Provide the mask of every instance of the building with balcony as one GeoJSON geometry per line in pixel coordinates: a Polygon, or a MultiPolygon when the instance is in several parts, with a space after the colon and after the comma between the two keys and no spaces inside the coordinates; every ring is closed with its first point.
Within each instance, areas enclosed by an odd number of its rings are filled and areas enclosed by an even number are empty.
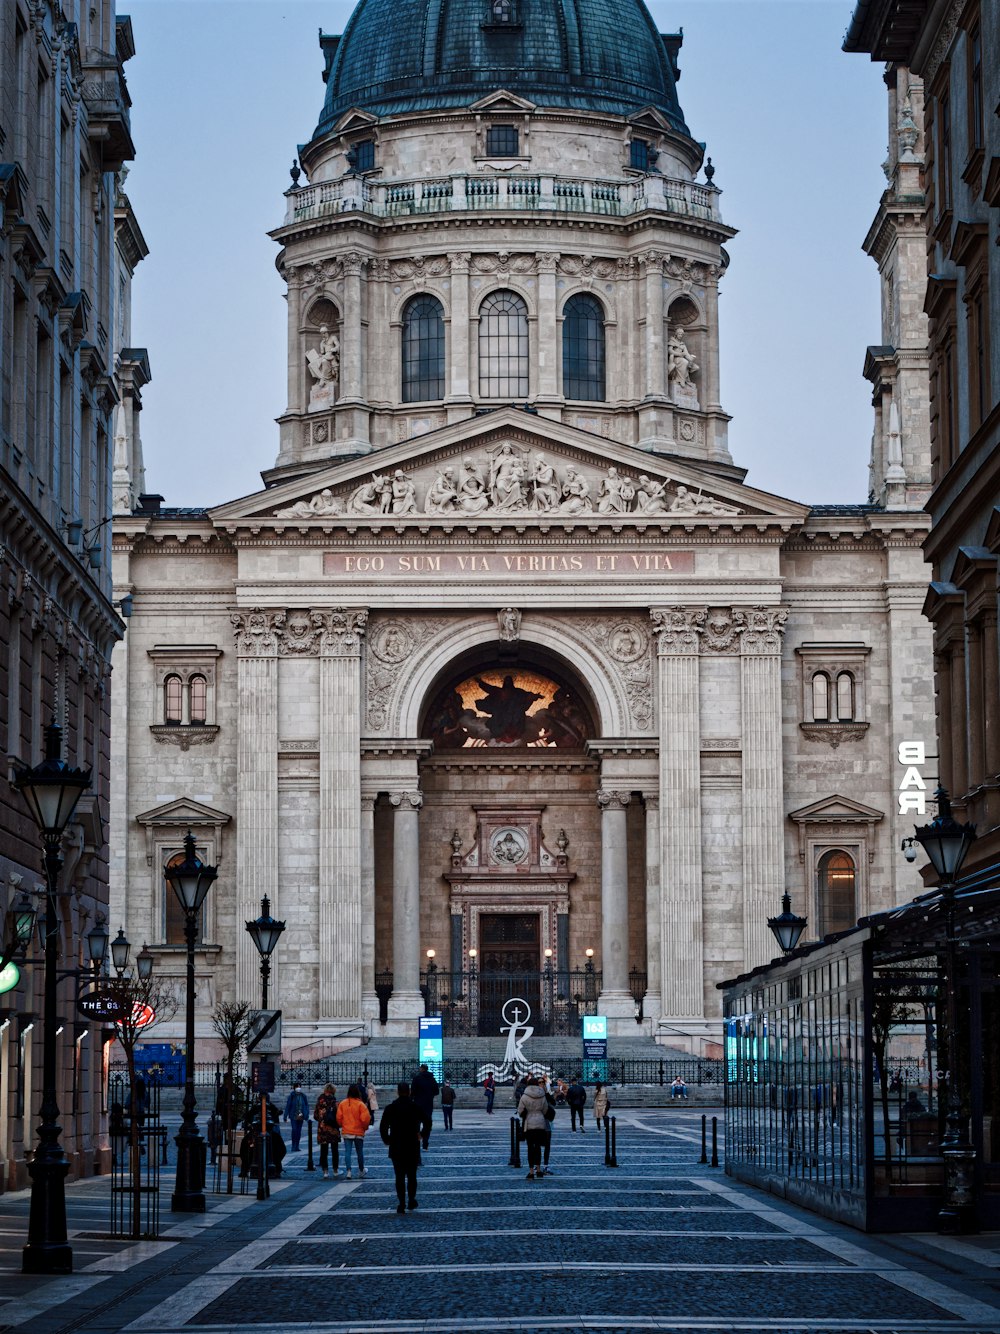
{"type": "MultiPolygon", "coordinates": [[[[12,0],[0,7],[0,737],[5,768],[0,785],[0,911],[5,932],[10,904],[42,882],[40,845],[25,806],[8,784],[13,760],[34,764],[42,758],[42,728],[53,719],[63,727],[63,758],[93,770],[93,779],[67,835],[60,907],[60,963],[69,969],[82,960],[82,935],[108,907],[110,658],[123,626],[111,603],[110,522],[113,482],[133,506],[124,461],[137,456],[141,389],[149,375],[145,351],[131,347],[130,298],[132,272],[147,250],[123,187],[126,163],[133,155],[124,65],[134,52],[131,22],[116,14],[113,0],[54,4],[12,0]]],[[[41,965],[33,945],[16,986],[0,995],[0,1189],[24,1186],[41,1088],[41,965]]],[[[59,1092],[64,1144],[74,1174],[89,1174],[106,1153],[102,1098],[104,1035],[76,1013],[73,980],[60,985],[59,1092]]]]}
{"type": "Polygon", "coordinates": [[[415,1031],[431,989],[464,1028],[495,1033],[505,986],[543,1010],[547,969],[565,1003],[583,972],[613,1031],[700,1051],[720,1036],[718,981],[771,958],[767,923],[786,887],[821,935],[910,897],[920,881],[898,857],[900,745],[931,745],[929,634],[921,618],[928,437],[906,366],[879,381],[903,383],[872,468],[843,505],[815,506],[753,489],[730,455],[719,352],[719,291],[735,235],[703,147],[688,128],[677,96],[681,35],[659,33],[642,1],[360,0],[342,36],[321,36],[326,97],[277,212],[278,271],[288,290],[287,383],[275,463],[259,492],[204,511],[151,500],[115,521],[115,589],[136,599],[127,639],[117,650],[113,764],[127,795],[114,814],[112,900],[131,937],[148,941],[162,974],[183,972],[183,936],[162,876],[189,828],[220,875],[200,922],[198,997],[203,1028],[216,1000],[257,995],[257,961],[243,928],[266,896],[286,926],[271,974],[289,1051],[415,1031]]]}

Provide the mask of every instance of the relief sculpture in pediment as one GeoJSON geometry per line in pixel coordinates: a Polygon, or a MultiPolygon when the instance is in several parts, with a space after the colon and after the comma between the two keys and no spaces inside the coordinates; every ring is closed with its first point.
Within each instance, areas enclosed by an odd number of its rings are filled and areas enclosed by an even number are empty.
{"type": "Polygon", "coordinates": [[[401,517],[420,515],[461,519],[487,514],[519,514],[583,516],[667,515],[734,516],[743,512],[740,508],[666,477],[655,478],[645,474],[634,475],[617,465],[608,465],[599,472],[577,464],[552,462],[548,455],[505,441],[477,457],[470,455],[440,464],[429,478],[414,476],[400,468],[384,473],[374,472],[350,492],[345,501],[329,488],[276,512],[276,518],[306,519],[342,516],[401,517]]]}

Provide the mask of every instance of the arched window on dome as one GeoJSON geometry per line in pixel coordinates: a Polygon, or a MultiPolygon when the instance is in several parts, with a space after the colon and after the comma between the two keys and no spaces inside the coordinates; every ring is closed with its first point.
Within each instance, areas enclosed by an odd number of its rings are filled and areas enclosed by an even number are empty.
{"type": "Polygon", "coordinates": [[[507,289],[489,294],[480,306],[479,352],[479,388],[481,397],[506,399],[525,398],[529,393],[528,309],[521,297],[507,289]]]}
{"type": "Polygon", "coordinates": [[[445,339],[443,306],[434,296],[423,294],[411,299],[404,308],[402,322],[402,400],[407,403],[443,399],[445,392],[445,339]]]}
{"type": "Polygon", "coordinates": [[[605,344],[604,311],[599,301],[589,294],[579,293],[570,297],[564,306],[562,341],[563,395],[569,400],[605,401],[605,344]]]}
{"type": "Polygon", "coordinates": [[[856,902],[856,868],[854,859],[845,851],[834,850],[823,853],[818,861],[817,870],[818,937],[822,939],[826,935],[849,929],[855,925],[857,915],[856,902]]]}

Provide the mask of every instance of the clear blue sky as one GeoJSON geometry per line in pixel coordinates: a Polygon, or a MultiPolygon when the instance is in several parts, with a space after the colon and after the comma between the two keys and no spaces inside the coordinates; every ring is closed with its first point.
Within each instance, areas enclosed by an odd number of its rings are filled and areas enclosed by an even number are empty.
{"type": "MultiPolygon", "coordinates": [[[[865,501],[872,420],[869,387],[860,374],[866,345],[880,342],[877,269],[859,249],[884,186],[886,106],[880,66],[839,51],[852,0],[651,0],[650,8],[662,31],[684,28],[679,93],[688,124],[714,158],[725,220],[740,229],[722,287],[722,402],[732,415],[731,452],[756,486],[811,503],[865,501]]],[[[144,392],[142,424],[148,487],[174,505],[215,504],[255,490],[278,452],[276,417],[285,407],[286,362],[284,288],[273,266],[277,248],[265,233],[282,221],[290,162],[315,126],[324,98],[317,30],[341,32],[353,5],[342,0],[119,0],[119,9],[132,15],[138,54],[127,66],[137,156],[126,187],[152,252],[137,272],[133,308],[133,343],[148,347],[154,379],[144,392]]]]}

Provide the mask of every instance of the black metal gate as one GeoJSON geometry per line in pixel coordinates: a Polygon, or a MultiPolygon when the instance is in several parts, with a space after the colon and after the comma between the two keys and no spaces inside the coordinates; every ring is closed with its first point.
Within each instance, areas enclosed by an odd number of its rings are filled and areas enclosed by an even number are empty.
{"type": "Polygon", "coordinates": [[[597,1001],[601,988],[601,974],[591,966],[580,970],[471,970],[455,973],[429,968],[421,977],[426,1014],[441,1014],[444,1036],[476,1036],[499,1037],[502,1029],[513,1021],[529,1025],[537,1036],[579,1035],[581,1015],[597,1014],[597,1001]],[[522,1001],[516,1016],[511,1001],[522,1001]]]}
{"type": "Polygon", "coordinates": [[[126,1075],[116,1074],[109,1079],[109,1135],[112,1153],[111,1192],[111,1234],[119,1237],[156,1239],[160,1230],[160,1166],[167,1161],[167,1131],[160,1118],[160,1089],[158,1083],[138,1075],[134,1094],[126,1075]]]}

